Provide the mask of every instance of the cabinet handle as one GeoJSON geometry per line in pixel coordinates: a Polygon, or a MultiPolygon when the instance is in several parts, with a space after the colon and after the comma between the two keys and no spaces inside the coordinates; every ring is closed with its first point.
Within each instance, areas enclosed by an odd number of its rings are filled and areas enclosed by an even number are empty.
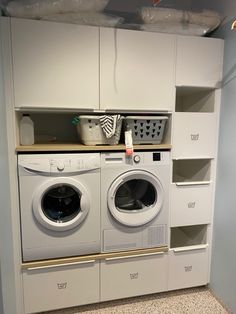
{"type": "Polygon", "coordinates": [[[106,261],[109,261],[118,260],[132,258],[142,257],[151,256],[158,255],[162,255],[166,252],[155,252],[153,253],[139,254],[135,255],[119,256],[117,257],[105,258],[106,261]]]}
{"type": "Polygon", "coordinates": [[[213,181],[194,181],[190,182],[175,182],[176,186],[194,186],[207,185],[211,185],[209,184],[213,181]]]}
{"type": "Polygon", "coordinates": [[[189,160],[202,159],[213,160],[214,158],[215,157],[206,156],[202,156],[198,155],[197,157],[191,157],[181,156],[183,157],[179,156],[172,159],[174,160],[189,160]]]}
{"type": "Polygon", "coordinates": [[[173,250],[175,253],[182,252],[197,250],[199,250],[206,249],[208,246],[208,244],[205,244],[201,245],[195,245],[183,247],[175,248],[173,250]]]}
{"type": "Polygon", "coordinates": [[[27,268],[28,271],[30,271],[44,269],[58,268],[68,266],[77,265],[88,264],[95,263],[95,260],[89,260],[87,261],[80,261],[69,263],[58,264],[50,265],[39,266],[31,267],[27,268]]]}

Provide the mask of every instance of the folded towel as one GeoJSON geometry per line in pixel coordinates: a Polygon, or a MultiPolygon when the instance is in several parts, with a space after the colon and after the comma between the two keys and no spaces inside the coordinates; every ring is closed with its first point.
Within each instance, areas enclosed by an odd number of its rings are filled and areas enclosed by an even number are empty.
{"type": "Polygon", "coordinates": [[[106,138],[110,138],[114,135],[116,131],[117,123],[121,118],[121,116],[119,115],[102,115],[104,116],[100,116],[100,124],[103,131],[106,137],[106,138]]]}

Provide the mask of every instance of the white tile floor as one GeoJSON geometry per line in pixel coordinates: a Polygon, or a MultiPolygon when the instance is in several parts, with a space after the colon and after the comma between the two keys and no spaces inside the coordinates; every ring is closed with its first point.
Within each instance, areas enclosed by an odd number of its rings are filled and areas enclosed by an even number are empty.
{"type": "Polygon", "coordinates": [[[119,300],[96,304],[78,307],[78,308],[67,309],[56,311],[46,312],[49,314],[75,314],[79,313],[94,314],[163,314],[226,314],[231,313],[224,308],[215,298],[207,287],[201,287],[197,288],[187,289],[163,293],[126,299],[119,300]]]}

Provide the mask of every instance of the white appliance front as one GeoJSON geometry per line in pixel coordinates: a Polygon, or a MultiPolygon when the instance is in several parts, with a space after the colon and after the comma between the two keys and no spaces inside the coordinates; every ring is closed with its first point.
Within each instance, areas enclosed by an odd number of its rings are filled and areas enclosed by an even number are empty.
{"type": "Polygon", "coordinates": [[[101,227],[102,249],[103,252],[121,251],[164,246],[168,244],[167,237],[169,210],[170,161],[170,153],[162,151],[160,152],[135,152],[134,156],[128,157],[123,153],[105,153],[101,154],[101,227]]]}
{"type": "Polygon", "coordinates": [[[29,261],[74,256],[100,252],[100,154],[92,154],[54,154],[18,155],[18,162],[19,183],[20,197],[21,231],[22,242],[22,249],[23,261],[29,261]]]}

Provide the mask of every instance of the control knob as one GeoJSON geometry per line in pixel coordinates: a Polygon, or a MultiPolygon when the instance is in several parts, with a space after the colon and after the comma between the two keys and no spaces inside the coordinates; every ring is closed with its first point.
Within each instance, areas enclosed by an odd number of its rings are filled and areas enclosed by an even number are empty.
{"type": "Polygon", "coordinates": [[[58,161],[57,166],[58,171],[63,171],[65,167],[64,163],[63,162],[59,162],[58,161]]]}
{"type": "Polygon", "coordinates": [[[133,159],[135,163],[139,163],[140,161],[140,156],[138,155],[134,155],[133,159]]]}

